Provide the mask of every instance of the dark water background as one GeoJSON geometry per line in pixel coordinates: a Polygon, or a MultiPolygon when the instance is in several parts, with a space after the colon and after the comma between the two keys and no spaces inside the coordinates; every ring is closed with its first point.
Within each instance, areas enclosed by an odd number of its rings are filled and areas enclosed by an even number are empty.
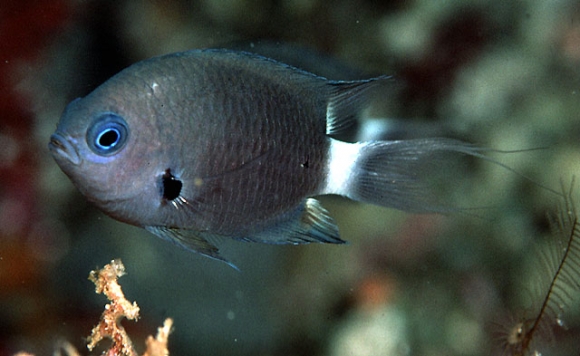
{"type": "MultiPolygon", "coordinates": [[[[458,205],[486,207],[475,214],[413,215],[330,197],[322,200],[336,219],[348,246],[271,246],[237,243],[226,244],[224,253],[240,267],[241,272],[170,245],[141,230],[111,220],[85,202],[50,157],[46,145],[65,105],[75,97],[83,96],[126,65],[151,56],[188,49],[264,40],[306,46],[341,60],[362,72],[396,74],[399,87],[375,105],[373,115],[401,118],[403,123],[443,127],[464,139],[497,149],[548,148],[514,154],[493,154],[495,158],[552,189],[580,172],[580,5],[574,1],[400,1],[342,0],[64,1],[0,1],[0,356],[23,350],[49,356],[57,339],[67,339],[85,354],[84,339],[98,319],[106,298],[96,295],[87,277],[90,270],[121,257],[129,274],[121,279],[127,297],[141,305],[141,321],[124,323],[141,351],[146,335],[153,334],[167,316],[176,320],[169,347],[173,355],[494,355],[494,324],[514,312],[517,316],[533,303],[528,299],[539,264],[533,247],[550,234],[545,214],[559,203],[553,194],[508,171],[485,162],[472,162],[464,175],[454,177],[449,194],[458,205]]],[[[557,329],[551,355],[575,355],[571,340],[579,334],[580,312],[572,305],[564,316],[569,331],[557,329]]]]}

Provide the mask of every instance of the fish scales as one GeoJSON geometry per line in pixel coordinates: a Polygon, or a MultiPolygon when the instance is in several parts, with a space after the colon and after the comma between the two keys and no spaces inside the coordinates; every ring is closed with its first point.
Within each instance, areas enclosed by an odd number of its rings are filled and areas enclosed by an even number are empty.
{"type": "MultiPolygon", "coordinates": [[[[182,174],[183,180],[196,179],[201,183],[194,187],[191,196],[217,210],[216,216],[205,216],[212,224],[204,227],[219,233],[245,232],[243,226],[264,220],[273,213],[279,213],[298,203],[303,195],[316,193],[321,183],[324,157],[318,153],[329,144],[327,138],[321,134],[325,129],[325,117],[313,113],[318,108],[304,105],[297,113],[293,108],[304,90],[294,90],[285,83],[273,86],[271,77],[262,79],[263,72],[250,72],[244,67],[238,68],[236,63],[226,62],[205,69],[198,85],[195,73],[189,77],[188,86],[178,93],[171,95],[177,106],[192,108],[190,119],[175,121],[170,130],[174,132],[192,132],[191,147],[176,143],[174,148],[166,144],[168,151],[179,152],[178,157],[182,157],[180,167],[193,167],[182,174]],[[179,93],[187,93],[181,99],[179,93]]],[[[197,62],[188,61],[181,65],[185,76],[198,72],[197,62]]],[[[181,62],[186,58],[179,56],[174,59],[181,62]]],[[[190,225],[186,228],[200,228],[190,225]]]]}

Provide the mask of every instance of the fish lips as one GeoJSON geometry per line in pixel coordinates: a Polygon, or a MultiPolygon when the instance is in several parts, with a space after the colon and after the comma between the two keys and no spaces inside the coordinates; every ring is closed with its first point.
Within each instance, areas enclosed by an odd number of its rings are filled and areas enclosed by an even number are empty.
{"type": "Polygon", "coordinates": [[[57,161],[63,159],[75,165],[79,165],[81,163],[81,159],[79,154],[75,146],[71,142],[71,141],[58,132],[51,135],[49,144],[48,145],[50,151],[53,156],[57,161]]]}

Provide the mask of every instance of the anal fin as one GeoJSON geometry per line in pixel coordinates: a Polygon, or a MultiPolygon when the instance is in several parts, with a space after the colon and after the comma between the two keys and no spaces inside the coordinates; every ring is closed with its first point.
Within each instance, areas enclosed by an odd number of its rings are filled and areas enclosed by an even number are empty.
{"type": "Polygon", "coordinates": [[[274,223],[263,230],[250,236],[245,236],[237,239],[245,241],[259,242],[271,244],[295,244],[318,243],[327,243],[342,244],[346,242],[339,237],[338,227],[326,209],[325,210],[317,200],[312,198],[307,198],[299,207],[277,219],[274,223]]]}

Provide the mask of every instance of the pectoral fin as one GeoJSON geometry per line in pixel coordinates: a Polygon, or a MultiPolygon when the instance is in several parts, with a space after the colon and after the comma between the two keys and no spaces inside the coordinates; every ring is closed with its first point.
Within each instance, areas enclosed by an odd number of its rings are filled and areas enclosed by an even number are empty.
{"type": "Polygon", "coordinates": [[[145,229],[163,239],[171,242],[181,247],[219,261],[224,262],[235,269],[239,269],[237,267],[219,254],[219,249],[213,244],[206,239],[210,236],[202,232],[191,230],[163,227],[164,226],[147,226],[145,229]]]}

